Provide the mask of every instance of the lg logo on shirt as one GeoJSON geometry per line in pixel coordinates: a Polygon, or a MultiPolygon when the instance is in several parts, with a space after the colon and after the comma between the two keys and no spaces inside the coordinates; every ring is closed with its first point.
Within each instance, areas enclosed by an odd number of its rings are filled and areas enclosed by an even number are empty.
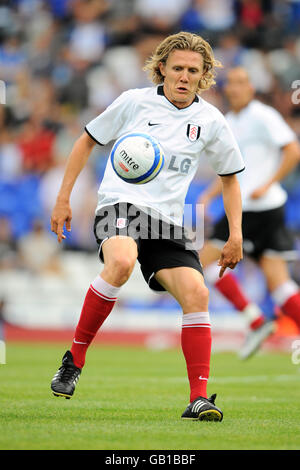
{"type": "Polygon", "coordinates": [[[188,174],[189,171],[191,166],[191,159],[189,158],[184,158],[183,160],[179,161],[179,158],[173,155],[171,158],[168,168],[169,170],[182,173],[184,174],[188,174]]]}

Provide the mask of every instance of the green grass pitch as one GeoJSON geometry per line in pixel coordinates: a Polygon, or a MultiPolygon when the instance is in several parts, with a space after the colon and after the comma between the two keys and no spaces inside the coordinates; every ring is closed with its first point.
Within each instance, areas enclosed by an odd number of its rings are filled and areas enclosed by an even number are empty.
{"type": "Polygon", "coordinates": [[[259,354],[246,362],[242,362],[232,353],[216,353],[212,354],[211,375],[207,392],[218,394],[216,403],[224,411],[224,419],[221,423],[181,421],[180,416],[188,403],[189,391],[184,360],[180,349],[161,351],[154,351],[133,347],[112,347],[92,346],[88,353],[86,366],[83,371],[75,393],[71,400],[54,397],[50,390],[50,382],[59,365],[66,348],[60,345],[8,343],[7,348],[7,365],[0,365],[0,449],[67,449],[138,450],[267,449],[300,449],[300,408],[299,404],[300,374],[299,366],[292,364],[290,354],[259,354]]]}

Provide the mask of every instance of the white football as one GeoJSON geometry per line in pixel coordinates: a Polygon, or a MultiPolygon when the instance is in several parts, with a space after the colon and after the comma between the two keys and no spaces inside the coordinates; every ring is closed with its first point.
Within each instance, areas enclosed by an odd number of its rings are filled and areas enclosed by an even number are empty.
{"type": "Polygon", "coordinates": [[[132,184],[144,184],[154,179],[158,174],[162,168],[164,163],[164,154],[158,141],[152,136],[142,133],[130,133],[120,138],[115,142],[110,155],[113,168],[117,175],[123,180],[132,184]]]}

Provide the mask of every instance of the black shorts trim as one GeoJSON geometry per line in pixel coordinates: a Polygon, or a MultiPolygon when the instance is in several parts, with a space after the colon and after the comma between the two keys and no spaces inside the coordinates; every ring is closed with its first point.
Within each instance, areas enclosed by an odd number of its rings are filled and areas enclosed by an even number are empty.
{"type": "MultiPolygon", "coordinates": [[[[257,260],[263,255],[269,252],[273,252],[284,257],[289,253],[289,258],[294,251],[294,240],[292,235],[285,225],[285,219],[284,206],[269,210],[257,212],[251,211],[243,211],[242,222],[243,244],[244,252],[250,257],[257,260]]],[[[222,242],[227,242],[229,235],[229,230],[227,217],[223,216],[216,224],[210,237],[210,240],[214,240],[222,242]]]]}
{"type": "Polygon", "coordinates": [[[157,291],[166,291],[154,277],[156,272],[162,269],[180,267],[190,267],[195,269],[203,275],[203,271],[199,258],[198,252],[190,248],[192,244],[191,240],[186,236],[183,227],[177,226],[152,218],[132,204],[126,203],[121,203],[111,206],[106,206],[101,209],[101,213],[96,216],[94,224],[94,232],[99,249],[99,258],[103,262],[102,244],[108,239],[114,236],[129,236],[135,240],[138,250],[138,259],[144,279],[152,290],[157,291]],[[137,222],[140,222],[141,227],[140,231],[135,231],[137,222]]]}

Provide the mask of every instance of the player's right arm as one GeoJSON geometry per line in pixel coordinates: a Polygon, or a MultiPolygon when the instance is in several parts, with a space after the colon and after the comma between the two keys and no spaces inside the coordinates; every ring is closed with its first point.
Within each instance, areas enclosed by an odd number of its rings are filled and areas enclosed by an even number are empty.
{"type": "Polygon", "coordinates": [[[245,167],[243,159],[237,143],[230,128],[224,117],[218,111],[214,123],[217,127],[205,149],[205,153],[207,158],[218,177],[209,188],[206,201],[222,192],[224,207],[228,222],[229,228],[229,237],[223,248],[219,261],[220,270],[219,277],[221,277],[227,268],[233,269],[243,256],[242,249],[242,229],[241,225],[242,215],[242,208],[240,188],[236,174],[240,173],[245,167]]]}
{"type": "Polygon", "coordinates": [[[69,232],[71,229],[71,225],[72,213],[70,203],[70,198],[73,187],[80,173],[86,164],[93,148],[96,143],[85,131],[76,141],[68,158],[62,182],[51,217],[51,231],[57,234],[57,238],[59,243],[67,237],[63,234],[64,224],[69,232]]]}
{"type": "Polygon", "coordinates": [[[125,122],[130,119],[134,111],[134,101],[131,96],[137,92],[131,90],[124,92],[99,115],[87,124],[84,132],[75,143],[68,159],[62,184],[52,213],[51,222],[51,230],[57,234],[58,243],[65,239],[63,232],[64,224],[69,232],[71,228],[71,220],[72,216],[70,204],[70,197],[72,189],[78,176],[85,165],[95,144],[104,145],[119,137],[125,122]]]}
{"type": "Polygon", "coordinates": [[[224,207],[228,222],[229,230],[229,237],[222,250],[218,265],[221,267],[219,274],[220,279],[228,267],[234,269],[237,264],[243,257],[243,252],[242,245],[243,241],[242,232],[242,205],[240,187],[236,175],[230,175],[221,177],[222,190],[224,207]]]}

